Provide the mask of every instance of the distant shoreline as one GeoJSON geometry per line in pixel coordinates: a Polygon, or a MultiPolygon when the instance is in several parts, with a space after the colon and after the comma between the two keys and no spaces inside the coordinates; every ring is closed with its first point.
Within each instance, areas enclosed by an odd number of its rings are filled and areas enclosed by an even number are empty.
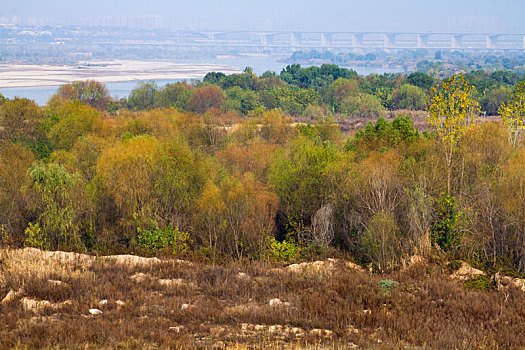
{"type": "Polygon", "coordinates": [[[191,63],[186,62],[182,63],[173,62],[126,60],[94,60],[72,65],[32,65],[10,64],[0,64],[0,88],[49,87],[58,86],[80,80],[96,80],[103,83],[154,80],[165,80],[202,79],[208,72],[215,71],[227,74],[240,73],[241,69],[237,67],[223,64],[191,63]]]}

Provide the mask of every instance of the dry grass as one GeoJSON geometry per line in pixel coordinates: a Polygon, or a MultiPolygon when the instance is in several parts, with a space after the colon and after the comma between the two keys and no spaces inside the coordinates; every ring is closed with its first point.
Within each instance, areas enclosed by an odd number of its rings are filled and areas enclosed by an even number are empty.
{"type": "Polygon", "coordinates": [[[436,265],[420,264],[390,275],[372,275],[349,264],[330,262],[324,271],[320,263],[310,268],[293,269],[270,266],[262,262],[215,266],[177,261],[148,261],[144,263],[122,263],[115,259],[97,259],[79,255],[54,255],[26,249],[0,251],[0,300],[12,289],[16,296],[0,305],[0,348],[181,348],[215,349],[226,348],[248,349],[261,348],[303,349],[378,348],[409,348],[508,349],[524,347],[525,293],[516,288],[503,292],[466,290],[460,281],[449,279],[450,272],[436,265]],[[380,288],[378,282],[386,279],[396,280],[400,285],[389,291],[380,288]],[[50,301],[40,309],[24,308],[24,300],[50,301]],[[91,307],[103,310],[101,315],[89,315],[91,307]],[[282,302],[270,307],[269,300],[277,297],[282,302]],[[98,304],[106,298],[107,304],[98,304]]]}

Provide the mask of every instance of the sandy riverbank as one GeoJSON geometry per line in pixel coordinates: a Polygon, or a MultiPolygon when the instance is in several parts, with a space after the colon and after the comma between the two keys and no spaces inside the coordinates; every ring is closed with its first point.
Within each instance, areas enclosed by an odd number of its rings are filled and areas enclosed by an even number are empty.
{"type": "Polygon", "coordinates": [[[222,72],[226,74],[238,73],[242,70],[237,67],[220,64],[163,62],[153,61],[112,60],[110,61],[96,61],[82,62],[75,66],[29,65],[20,65],[0,64],[0,88],[49,86],[62,85],[73,81],[93,79],[104,83],[122,81],[175,79],[201,79],[210,71],[222,72]]]}

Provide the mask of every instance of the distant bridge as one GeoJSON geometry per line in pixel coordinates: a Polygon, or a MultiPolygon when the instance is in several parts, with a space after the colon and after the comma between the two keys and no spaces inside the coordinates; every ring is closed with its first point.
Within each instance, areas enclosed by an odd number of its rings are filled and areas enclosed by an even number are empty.
{"type": "Polygon", "coordinates": [[[372,48],[383,49],[424,49],[455,50],[525,50],[525,34],[507,34],[489,33],[485,34],[467,33],[433,32],[333,32],[311,31],[272,31],[268,32],[252,31],[196,31],[195,34],[204,36],[208,40],[203,40],[202,44],[246,45],[248,40],[250,45],[255,45],[271,49],[285,46],[297,49],[316,49],[331,48],[362,49],[372,48]]]}
{"type": "Polygon", "coordinates": [[[431,32],[336,32],[314,31],[211,31],[181,30],[169,33],[157,41],[99,41],[89,43],[99,45],[105,48],[132,49],[141,49],[182,50],[194,48],[203,48],[212,51],[221,51],[236,50],[240,52],[261,53],[291,53],[295,51],[335,49],[344,50],[367,51],[376,49],[389,50],[458,50],[481,51],[506,51],[513,50],[521,51],[525,50],[525,34],[471,33],[431,32]]]}

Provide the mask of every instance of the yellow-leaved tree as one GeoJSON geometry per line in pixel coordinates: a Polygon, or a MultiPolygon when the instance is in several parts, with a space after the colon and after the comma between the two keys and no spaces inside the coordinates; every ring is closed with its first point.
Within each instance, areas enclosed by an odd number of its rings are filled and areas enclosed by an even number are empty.
{"type": "Polygon", "coordinates": [[[519,136],[525,128],[525,79],[524,81],[520,81],[514,89],[510,97],[508,102],[504,102],[499,109],[499,113],[502,118],[505,125],[509,131],[511,144],[515,145],[519,136]]]}
{"type": "Polygon", "coordinates": [[[455,149],[459,146],[465,134],[476,120],[480,112],[479,105],[475,98],[476,91],[475,87],[471,86],[462,74],[455,75],[434,86],[431,91],[429,96],[427,108],[428,114],[426,121],[429,126],[437,135],[442,143],[444,150],[447,169],[447,196],[451,194],[452,163],[455,149]]]}

